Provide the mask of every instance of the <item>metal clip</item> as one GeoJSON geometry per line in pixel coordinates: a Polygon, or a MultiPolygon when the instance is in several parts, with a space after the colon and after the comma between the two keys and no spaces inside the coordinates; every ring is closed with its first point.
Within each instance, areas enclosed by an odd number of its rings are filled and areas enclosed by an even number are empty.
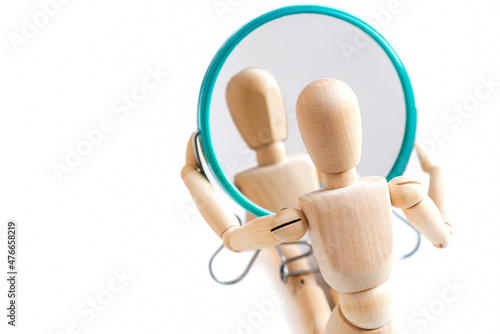
{"type": "Polygon", "coordinates": [[[294,242],[284,243],[281,245],[303,245],[307,247],[308,251],[299,256],[293,257],[294,258],[287,259],[281,250],[279,246],[275,246],[280,256],[282,262],[279,268],[279,272],[282,282],[286,284],[289,277],[298,276],[307,274],[318,273],[320,268],[316,267],[308,270],[296,271],[289,271],[288,266],[291,263],[307,257],[313,256],[313,251],[312,247],[310,243],[306,241],[298,241],[294,242]]]}
{"type": "Polygon", "coordinates": [[[198,137],[200,136],[200,132],[198,130],[193,137],[192,142],[194,151],[194,155],[198,165],[201,173],[204,177],[208,179],[203,167],[199,152],[198,137]]]}

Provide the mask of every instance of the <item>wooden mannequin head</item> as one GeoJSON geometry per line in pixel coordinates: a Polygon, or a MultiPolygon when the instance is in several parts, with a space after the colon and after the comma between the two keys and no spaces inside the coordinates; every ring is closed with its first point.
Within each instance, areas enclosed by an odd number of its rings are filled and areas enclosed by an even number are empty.
{"type": "Polygon", "coordinates": [[[226,89],[226,101],[234,123],[243,138],[249,147],[255,150],[265,149],[269,150],[276,143],[280,143],[280,147],[288,134],[286,112],[283,98],[280,87],[277,81],[270,73],[263,69],[250,67],[243,70],[231,78],[226,89]]]}
{"type": "Polygon", "coordinates": [[[317,169],[324,174],[337,174],[347,172],[357,166],[360,160],[362,136],[361,127],[361,118],[357,98],[349,86],[341,81],[334,79],[321,79],[311,83],[304,88],[299,96],[296,107],[297,119],[301,135],[306,148],[317,169]]]}

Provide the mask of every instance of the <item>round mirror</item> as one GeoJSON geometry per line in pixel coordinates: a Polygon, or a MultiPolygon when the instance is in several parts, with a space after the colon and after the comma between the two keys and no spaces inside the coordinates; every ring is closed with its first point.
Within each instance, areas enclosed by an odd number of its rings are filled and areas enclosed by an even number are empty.
{"type": "Polygon", "coordinates": [[[299,132],[295,115],[295,104],[302,89],[311,82],[321,78],[335,78],[347,83],[358,97],[362,117],[363,137],[361,161],[357,169],[360,176],[381,175],[389,179],[402,174],[410,156],[415,136],[416,113],[411,85],[402,63],[392,48],[379,33],[362,21],[346,13],[330,8],[315,6],[293,6],[279,9],[264,15],[247,24],[226,41],[211,63],[204,79],[200,94],[198,113],[198,127],[200,132],[202,151],[215,178],[231,197],[245,209],[255,215],[259,216],[271,213],[247,198],[235,183],[235,176],[258,165],[255,151],[249,144],[228,106],[228,85],[231,79],[249,68],[264,71],[277,82],[284,106],[284,116],[280,124],[286,125],[286,138],[283,142],[289,157],[307,154],[299,132]]]}

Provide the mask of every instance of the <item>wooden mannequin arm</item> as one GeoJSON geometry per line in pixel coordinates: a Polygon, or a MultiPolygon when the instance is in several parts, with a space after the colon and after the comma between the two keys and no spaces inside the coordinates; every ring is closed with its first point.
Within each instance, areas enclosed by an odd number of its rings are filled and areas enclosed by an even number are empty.
{"type": "Polygon", "coordinates": [[[451,226],[445,222],[439,210],[430,197],[425,194],[420,183],[415,181],[412,181],[404,177],[398,177],[393,179],[389,183],[389,188],[392,205],[403,210],[405,215],[412,225],[428,239],[438,248],[443,248],[448,245],[451,235],[451,226]]]}
{"type": "Polygon", "coordinates": [[[233,212],[219,201],[215,196],[216,191],[209,182],[200,172],[194,153],[192,142],[193,133],[188,143],[186,154],[186,163],[181,172],[181,176],[193,199],[197,207],[205,220],[215,233],[221,238],[225,232],[229,229],[235,228],[239,226],[239,222],[233,212]]]}
{"type": "Polygon", "coordinates": [[[445,204],[445,190],[441,167],[438,165],[433,164],[428,155],[427,151],[419,144],[415,142],[415,146],[422,170],[430,176],[429,182],[429,186],[428,195],[434,202],[440,211],[444,219],[447,220],[447,214],[445,204]]]}
{"type": "Polygon", "coordinates": [[[225,246],[230,250],[237,251],[266,248],[280,244],[284,242],[289,242],[301,239],[307,231],[308,226],[307,221],[302,212],[296,209],[283,209],[278,214],[257,218],[240,227],[237,219],[233,212],[224,205],[214,196],[215,190],[204,176],[200,173],[194,153],[192,143],[192,135],[187,146],[186,159],[186,163],[181,172],[181,176],[193,199],[196,205],[203,217],[215,233],[222,239],[225,246]]]}
{"type": "Polygon", "coordinates": [[[267,248],[278,245],[284,242],[289,242],[296,241],[302,238],[307,231],[308,227],[307,221],[304,215],[300,210],[294,209],[284,209],[276,214],[260,217],[253,220],[242,226],[235,229],[229,229],[223,236],[223,240],[226,247],[235,251],[240,251],[267,248]]]}

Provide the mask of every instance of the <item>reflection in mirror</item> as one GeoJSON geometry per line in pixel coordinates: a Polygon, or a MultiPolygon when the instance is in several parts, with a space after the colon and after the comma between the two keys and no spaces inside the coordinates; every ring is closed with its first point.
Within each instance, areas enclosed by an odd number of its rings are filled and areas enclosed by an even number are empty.
{"type": "Polygon", "coordinates": [[[384,49],[371,37],[357,26],[331,16],[318,14],[296,14],[278,18],[259,27],[243,39],[228,56],[218,75],[211,95],[209,123],[214,151],[224,172],[254,204],[277,211],[277,203],[265,202],[260,197],[267,197],[261,193],[266,189],[284,193],[272,195],[298,198],[296,192],[287,190],[282,185],[292,178],[299,182],[305,178],[304,184],[294,185],[302,194],[318,187],[316,172],[307,157],[298,128],[295,113],[295,104],[302,87],[319,78],[331,77],[344,81],[356,92],[361,110],[363,129],[363,147],[358,171],[360,175],[388,175],[397,159],[404,137],[406,121],[406,108],[404,92],[397,71],[384,49]],[[287,168],[289,175],[271,165],[286,158],[287,154],[291,165],[300,167],[287,168]]]}
{"type": "Polygon", "coordinates": [[[298,199],[301,195],[317,189],[319,185],[317,171],[308,156],[304,154],[298,154],[288,158],[284,142],[288,135],[288,129],[284,102],[281,90],[278,82],[270,73],[263,69],[257,68],[247,68],[232,77],[227,86],[226,95],[227,103],[232,119],[245,143],[255,154],[257,166],[237,172],[234,176],[234,182],[237,188],[249,199],[258,205],[274,212],[286,207],[293,207],[298,208],[298,199]]]}

